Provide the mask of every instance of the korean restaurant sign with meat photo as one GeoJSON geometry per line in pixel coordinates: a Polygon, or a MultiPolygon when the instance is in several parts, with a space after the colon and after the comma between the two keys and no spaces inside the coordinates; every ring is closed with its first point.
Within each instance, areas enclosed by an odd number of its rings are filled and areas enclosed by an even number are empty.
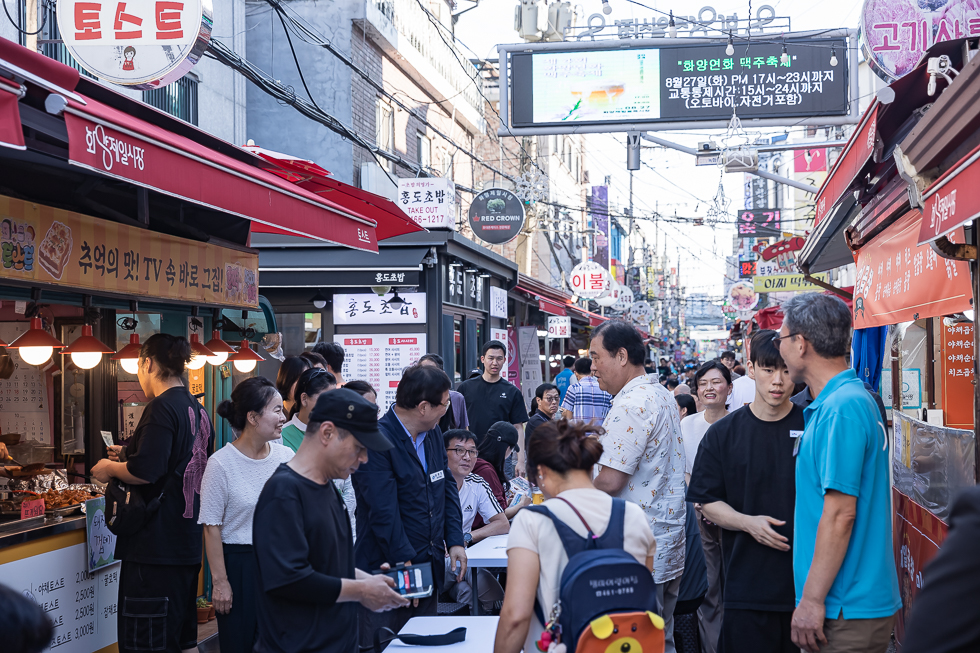
{"type": "Polygon", "coordinates": [[[57,0],[58,27],[66,47],[85,70],[103,80],[144,90],[162,87],[181,78],[195,66],[209,46],[213,21],[212,0],[57,0]]]}

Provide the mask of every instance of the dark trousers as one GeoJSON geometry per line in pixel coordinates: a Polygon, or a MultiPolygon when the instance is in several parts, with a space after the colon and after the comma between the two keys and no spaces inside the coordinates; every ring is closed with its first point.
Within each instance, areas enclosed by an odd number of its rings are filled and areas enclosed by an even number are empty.
{"type": "Polygon", "coordinates": [[[232,591],[232,607],[228,614],[217,614],[218,634],[221,653],[251,653],[257,638],[257,625],[256,600],[258,571],[253,546],[246,545],[223,544],[224,561],[226,572],[232,591]]]}
{"type": "Polygon", "coordinates": [[[197,630],[196,597],[200,564],[190,565],[157,565],[123,561],[121,565],[118,601],[117,635],[119,653],[142,651],[163,651],[167,653],[177,653],[197,646],[197,630]]]}
{"type": "Polygon", "coordinates": [[[791,629],[792,611],[781,612],[734,609],[725,607],[719,645],[720,653],[799,653],[800,649],[791,641],[791,629]]]}
{"type": "Polygon", "coordinates": [[[359,646],[364,647],[373,647],[374,633],[379,629],[385,627],[397,634],[404,625],[413,617],[426,616],[436,616],[438,612],[437,596],[435,592],[430,596],[419,600],[418,608],[410,606],[386,612],[375,613],[359,605],[359,646]]]}

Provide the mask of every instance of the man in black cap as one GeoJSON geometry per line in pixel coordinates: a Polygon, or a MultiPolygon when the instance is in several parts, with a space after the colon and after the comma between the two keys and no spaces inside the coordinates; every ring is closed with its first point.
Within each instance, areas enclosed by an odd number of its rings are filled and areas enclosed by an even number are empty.
{"type": "Polygon", "coordinates": [[[355,569],[352,534],[347,510],[333,480],[346,478],[368,459],[367,449],[377,452],[391,450],[392,444],[377,428],[377,407],[352,390],[340,389],[321,394],[310,416],[304,438],[293,460],[280,466],[265,485],[258,500],[253,521],[253,543],[259,571],[257,582],[258,639],[254,651],[261,653],[357,653],[357,629],[350,627],[357,621],[357,603],[377,612],[405,606],[409,602],[394,590],[391,578],[355,569]]]}

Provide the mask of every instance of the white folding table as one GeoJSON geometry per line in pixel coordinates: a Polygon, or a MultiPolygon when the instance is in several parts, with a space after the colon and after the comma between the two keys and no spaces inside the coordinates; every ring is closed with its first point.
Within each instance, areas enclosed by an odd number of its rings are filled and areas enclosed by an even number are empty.
{"type": "Polygon", "coordinates": [[[471,614],[479,615],[478,573],[475,571],[479,568],[507,568],[507,548],[508,535],[498,535],[486,538],[467,549],[467,566],[474,571],[470,574],[472,595],[471,614]]]}
{"type": "Polygon", "coordinates": [[[443,646],[413,646],[405,644],[398,640],[392,641],[387,650],[404,650],[413,653],[491,653],[493,650],[498,617],[494,616],[475,617],[471,616],[443,616],[439,617],[417,617],[410,619],[398,634],[433,635],[444,634],[460,627],[467,628],[465,642],[443,646]]]}

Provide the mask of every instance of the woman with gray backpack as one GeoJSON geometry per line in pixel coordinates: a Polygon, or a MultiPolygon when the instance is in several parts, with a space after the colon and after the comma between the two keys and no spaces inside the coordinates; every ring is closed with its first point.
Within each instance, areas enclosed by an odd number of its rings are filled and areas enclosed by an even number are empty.
{"type": "Polygon", "coordinates": [[[508,540],[508,572],[507,587],[496,636],[494,653],[514,653],[539,650],[555,653],[589,653],[608,650],[663,651],[663,620],[658,616],[655,585],[651,575],[656,542],[641,507],[596,490],[589,475],[602,454],[601,427],[563,420],[540,425],[526,441],[528,479],[540,488],[546,499],[542,505],[529,507],[516,514],[508,540]]]}

